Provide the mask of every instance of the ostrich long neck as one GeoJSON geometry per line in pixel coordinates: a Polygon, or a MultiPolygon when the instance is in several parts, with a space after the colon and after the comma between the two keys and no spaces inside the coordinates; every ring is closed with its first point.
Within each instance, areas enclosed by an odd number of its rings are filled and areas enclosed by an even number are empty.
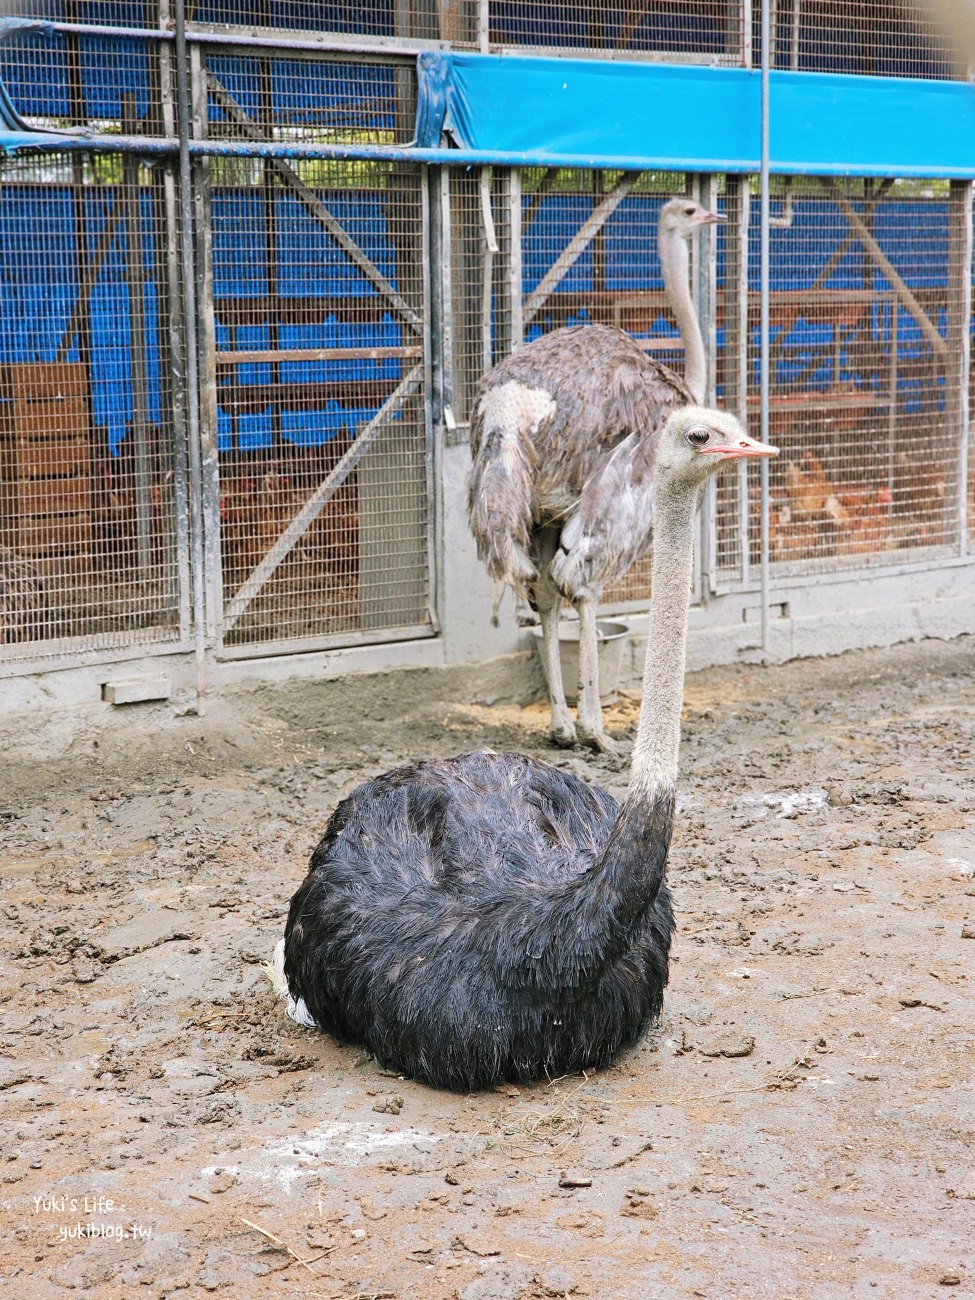
{"type": "Polygon", "coordinates": [[[688,618],[693,570],[693,533],[698,492],[665,483],[658,486],[655,507],[651,604],[640,717],[633,755],[627,805],[655,797],[658,792],[674,788],[677,774],[688,618]]]}
{"type": "Polygon", "coordinates": [[[630,785],[597,869],[616,879],[610,893],[617,893],[621,921],[630,920],[654,900],[663,877],[671,834],[676,787],[688,617],[693,564],[693,531],[697,492],[681,484],[659,482],[655,502],[652,595],[640,717],[631,766],[630,785]]]}
{"type": "Polygon", "coordinates": [[[704,402],[707,377],[707,372],[703,338],[689,283],[690,265],[688,240],[676,232],[661,230],[658,243],[666,294],[683,342],[685,354],[685,381],[697,404],[704,402]]]}
{"type": "Polygon", "coordinates": [[[634,748],[629,788],[607,843],[591,872],[581,874],[566,895],[567,911],[559,918],[572,936],[576,969],[583,978],[594,979],[621,955],[657,897],[664,876],[671,836],[675,800],[688,616],[693,565],[693,533],[698,491],[663,480],[658,482],[655,511],[651,607],[640,719],[634,748]]]}

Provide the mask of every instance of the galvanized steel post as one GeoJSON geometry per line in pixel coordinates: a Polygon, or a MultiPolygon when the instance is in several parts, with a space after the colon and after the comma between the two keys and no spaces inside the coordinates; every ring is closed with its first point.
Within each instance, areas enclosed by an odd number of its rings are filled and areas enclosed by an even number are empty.
{"type": "MultiPolygon", "coordinates": [[[[760,217],[760,440],[767,443],[769,431],[769,402],[770,380],[769,372],[770,258],[769,105],[770,33],[770,0],[762,0],[761,17],[761,128],[760,217]]],[[[768,459],[762,458],[760,468],[761,502],[761,545],[760,568],[761,590],[761,649],[763,658],[767,660],[770,653],[770,557],[769,468],[768,459]]]]}
{"type": "Polygon", "coordinates": [[[190,117],[190,97],[185,19],[185,0],[174,0],[177,108],[181,212],[182,217],[181,244],[188,455],[194,634],[197,712],[202,717],[206,711],[206,613],[204,595],[202,488],[200,442],[198,344],[194,301],[195,277],[193,234],[194,229],[192,182],[189,149],[190,117]]]}

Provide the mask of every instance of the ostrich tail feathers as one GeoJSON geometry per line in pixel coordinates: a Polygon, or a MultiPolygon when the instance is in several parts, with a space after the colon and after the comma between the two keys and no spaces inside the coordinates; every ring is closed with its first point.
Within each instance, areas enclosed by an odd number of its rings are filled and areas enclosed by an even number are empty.
{"type": "Polygon", "coordinates": [[[289,1018],[305,1028],[317,1028],[316,1023],[308,1011],[303,998],[296,1000],[291,996],[284,969],[285,940],[281,939],[276,946],[271,961],[262,963],[261,968],[265,973],[275,993],[286,1002],[286,1013],[289,1018]]]}
{"type": "Polygon", "coordinates": [[[284,972],[284,939],[281,939],[276,946],[271,960],[261,964],[261,968],[264,972],[276,994],[285,999],[288,995],[288,987],[284,972]]]}

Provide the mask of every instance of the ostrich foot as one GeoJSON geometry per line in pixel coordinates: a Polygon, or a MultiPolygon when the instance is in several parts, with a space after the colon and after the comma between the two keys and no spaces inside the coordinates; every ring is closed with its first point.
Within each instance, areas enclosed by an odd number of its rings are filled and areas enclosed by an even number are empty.
{"type": "Polygon", "coordinates": [[[573,748],[577,743],[576,729],[571,721],[558,723],[553,720],[549,732],[549,739],[556,746],[560,748],[573,748]]]}
{"type": "Polygon", "coordinates": [[[579,745],[590,748],[599,753],[622,759],[627,759],[631,751],[631,745],[625,741],[617,741],[612,738],[603,730],[591,730],[576,726],[576,738],[579,745]]]}

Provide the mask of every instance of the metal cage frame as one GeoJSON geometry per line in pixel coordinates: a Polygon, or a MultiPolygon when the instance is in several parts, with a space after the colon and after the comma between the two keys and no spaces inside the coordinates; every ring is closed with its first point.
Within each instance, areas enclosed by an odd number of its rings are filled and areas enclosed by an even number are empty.
{"type": "MultiPolygon", "coordinates": [[[[607,57],[615,51],[575,39],[536,42],[555,10],[543,3],[412,6],[397,30],[311,32],[302,22],[256,22],[245,30],[217,17],[188,22],[182,0],[157,0],[136,23],[125,0],[116,26],[52,22],[40,36],[14,19],[0,34],[5,69],[49,68],[55,113],[6,108],[4,119],[79,175],[101,159],[119,193],[114,218],[125,226],[130,318],[146,315],[138,286],[140,207],[153,194],[162,293],[153,301],[169,374],[163,401],[172,490],[166,506],[176,598],[162,636],[142,636],[136,623],[114,634],[0,636],[0,675],[194,650],[201,690],[208,658],[235,659],[435,636],[445,618],[440,591],[441,448],[464,442],[470,395],[482,370],[567,309],[566,287],[590,261],[593,290],[572,300],[588,319],[606,319],[608,296],[597,288],[614,227],[629,207],[650,214],[652,197],[686,189],[732,216],[723,248],[709,236],[693,260],[693,287],[713,363],[709,396],[766,425],[785,400],[767,388],[781,359],[769,325],[772,234],[810,199],[767,175],[767,118],[763,172],[652,174],[594,168],[575,179],[557,168],[452,158],[449,149],[411,147],[417,59],[424,51],[454,48],[607,57]],[[225,344],[214,289],[214,199],[234,166],[272,209],[285,198],[345,260],[379,313],[405,329],[404,341],[327,344],[321,321],[305,330],[312,342],[283,344],[273,328],[261,344],[225,344]],[[266,544],[243,568],[228,570],[227,500],[221,495],[220,395],[248,367],[278,376],[251,388],[284,388],[283,367],[346,365],[381,369],[382,379],[342,381],[380,395],[304,493],[258,519],[266,544]],[[377,506],[404,466],[392,460],[367,487],[373,555],[387,554],[406,527],[412,560],[384,575],[373,560],[373,610],[333,627],[325,615],[314,629],[278,631],[274,609],[250,638],[244,631],[250,612],[325,525],[330,502],[357,487],[376,447],[404,412],[413,423],[412,477],[397,524],[377,506]],[[329,177],[368,177],[415,228],[396,264],[413,277],[403,290],[323,199],[329,177]],[[377,607],[394,603],[403,573],[413,601],[399,623],[377,607]],[[536,216],[552,207],[551,246],[538,251],[536,216]],[[104,68],[121,70],[119,91],[104,68]]],[[[946,432],[941,439],[943,536],[890,549],[872,502],[849,491],[809,526],[827,540],[812,557],[775,558],[775,511],[785,499],[777,483],[751,484],[745,467],[720,500],[712,483],[702,519],[695,583],[699,603],[733,594],[761,592],[761,649],[767,650],[770,588],[860,579],[878,563],[888,575],[971,562],[973,518],[968,421],[971,340],[972,182],[946,181],[944,261],[948,278],[937,321],[871,231],[870,199],[851,201],[851,187],[829,179],[817,184],[847,224],[836,248],[856,243],[870,269],[869,313],[888,313],[873,344],[888,357],[887,405],[873,389],[860,405],[885,411],[890,448],[897,442],[899,335],[916,329],[932,355],[946,432]]],[[[800,0],[772,14],[771,5],[695,0],[687,5],[732,34],[727,49],[632,49],[634,58],[805,70],[819,58],[839,58],[802,28],[800,0]]],[[[657,310],[650,220],[626,273],[638,288],[618,290],[612,309],[619,324],[657,310]]],[[[131,549],[144,568],[153,496],[138,451],[125,499],[131,549]]],[[[929,76],[933,57],[943,77],[958,76],[923,25],[918,5],[899,5],[920,44],[917,62],[896,75],[929,76]]],[[[107,222],[85,272],[78,268],[77,303],[93,291],[115,238],[107,222]]],[[[646,573],[607,595],[607,608],[635,611],[647,604],[646,573]]],[[[148,429],[147,396],[135,383],[133,429],[148,429]]],[[[831,336],[841,383],[843,341],[838,323],[831,336]]],[[[670,357],[658,322],[642,332],[670,357]]],[[[327,394],[331,380],[302,379],[308,384],[327,394]]]]}

